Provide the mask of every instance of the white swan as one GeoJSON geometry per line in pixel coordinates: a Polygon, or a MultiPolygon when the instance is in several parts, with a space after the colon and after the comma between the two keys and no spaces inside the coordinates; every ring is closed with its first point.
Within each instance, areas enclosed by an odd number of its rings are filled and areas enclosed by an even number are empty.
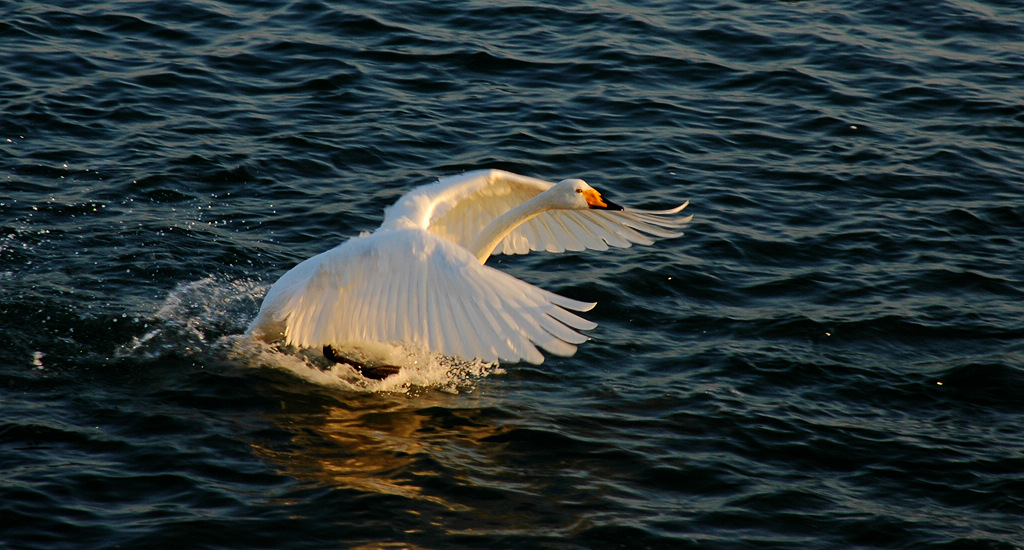
{"type": "Polygon", "coordinates": [[[339,246],[304,261],[283,275],[269,290],[248,332],[270,342],[279,341],[302,348],[322,346],[328,358],[338,360],[333,350],[373,343],[409,343],[450,356],[479,360],[541,363],[544,358],[537,346],[555,355],[570,356],[586,338],[575,330],[590,330],[597,325],[566,310],[588,311],[595,305],[551,293],[483,264],[492,253],[523,254],[535,249],[556,252],[651,244],[653,237],[674,237],[693,216],[676,216],[689,202],[669,210],[653,211],[624,208],[607,201],[582,179],[568,179],[556,184],[499,170],[476,170],[414,189],[386,210],[383,224],[376,232],[352,238],[339,246]]]}

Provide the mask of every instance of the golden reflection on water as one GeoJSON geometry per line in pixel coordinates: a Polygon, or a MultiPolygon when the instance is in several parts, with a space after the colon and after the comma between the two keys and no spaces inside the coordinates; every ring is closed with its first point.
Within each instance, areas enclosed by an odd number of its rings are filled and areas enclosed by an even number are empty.
{"type": "Polygon", "coordinates": [[[488,459],[484,439],[512,429],[480,408],[465,408],[474,404],[473,396],[432,393],[411,398],[405,395],[354,394],[345,402],[319,402],[312,406],[307,403],[290,411],[288,403],[282,403],[283,410],[271,418],[275,425],[293,434],[289,444],[269,446],[254,445],[255,452],[280,468],[283,473],[313,484],[380,494],[393,495],[434,503],[453,511],[467,511],[468,507],[423,490],[423,485],[427,478],[438,475],[448,467],[488,459]]]}

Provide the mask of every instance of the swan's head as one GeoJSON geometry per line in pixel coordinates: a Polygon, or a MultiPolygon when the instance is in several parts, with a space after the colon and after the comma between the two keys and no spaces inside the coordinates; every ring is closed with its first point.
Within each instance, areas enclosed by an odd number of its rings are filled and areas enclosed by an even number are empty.
{"type": "Polygon", "coordinates": [[[603,198],[599,192],[581,179],[566,179],[553,186],[548,192],[552,194],[557,203],[556,207],[561,208],[582,210],[591,209],[624,210],[621,206],[603,198]]]}

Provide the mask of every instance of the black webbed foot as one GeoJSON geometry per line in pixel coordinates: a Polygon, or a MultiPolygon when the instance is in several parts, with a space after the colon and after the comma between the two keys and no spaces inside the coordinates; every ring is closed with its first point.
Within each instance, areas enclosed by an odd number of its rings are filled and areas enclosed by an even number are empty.
{"type": "Polygon", "coordinates": [[[382,380],[400,371],[401,367],[392,365],[381,364],[377,365],[364,363],[353,358],[341,354],[334,348],[330,345],[323,346],[323,353],[325,358],[335,363],[345,363],[351,365],[364,377],[376,380],[382,380]]]}

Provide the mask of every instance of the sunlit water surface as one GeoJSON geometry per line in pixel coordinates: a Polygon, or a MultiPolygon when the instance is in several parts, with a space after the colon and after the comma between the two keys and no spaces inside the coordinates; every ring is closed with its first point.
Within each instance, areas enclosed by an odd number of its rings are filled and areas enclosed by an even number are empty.
{"type": "Polygon", "coordinates": [[[241,1],[0,3],[0,548],[1024,548],[1024,87],[1024,13],[1016,2],[572,2],[554,5],[506,2],[277,2],[241,1]],[[536,366],[450,362],[431,356],[389,381],[367,381],[343,366],[325,370],[314,354],[284,353],[241,337],[270,284],[293,264],[381,223],[383,208],[417,184],[484,166],[550,179],[583,177],[621,204],[664,208],[689,199],[695,218],[684,237],[624,250],[491,259],[503,271],[566,296],[599,303],[587,316],[600,324],[576,355],[536,366]]]}

